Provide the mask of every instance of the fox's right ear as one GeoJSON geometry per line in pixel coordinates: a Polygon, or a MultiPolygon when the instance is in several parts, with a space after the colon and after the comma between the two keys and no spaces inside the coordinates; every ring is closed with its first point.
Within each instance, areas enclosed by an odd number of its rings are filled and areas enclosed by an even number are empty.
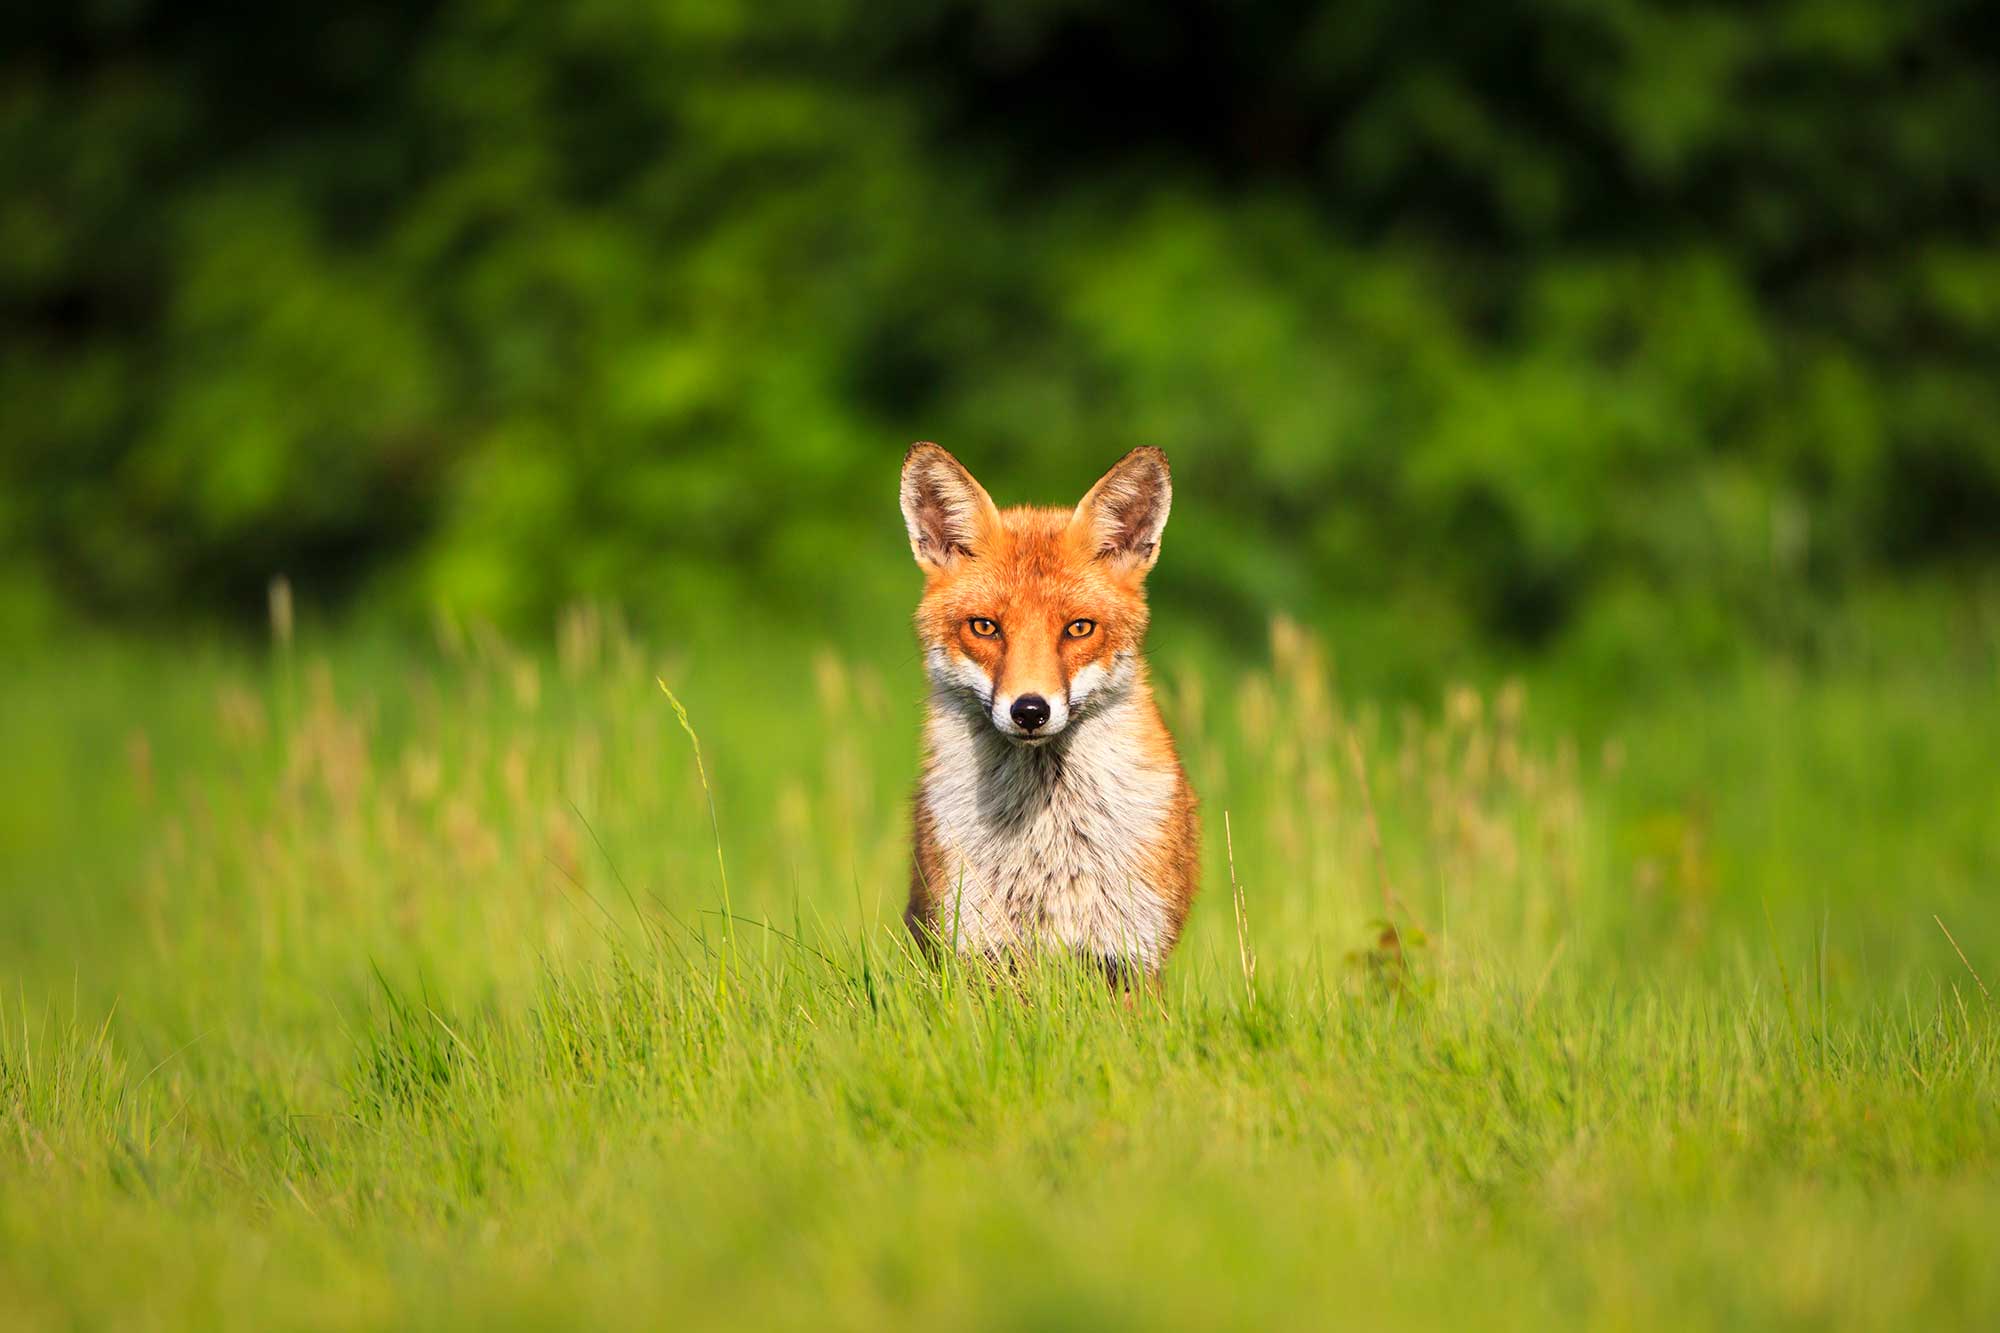
{"type": "Polygon", "coordinates": [[[902,467],[900,497],[913,554],[920,565],[932,569],[944,568],[958,559],[975,555],[998,522],[998,511],[984,489],[951,454],[934,443],[913,444],[902,467]]]}
{"type": "Polygon", "coordinates": [[[1093,486],[1076,508],[1072,521],[1073,529],[1080,530],[1098,557],[1141,576],[1157,562],[1161,535],[1168,518],[1173,493],[1166,455],[1156,447],[1139,447],[1127,454],[1093,486]]]}

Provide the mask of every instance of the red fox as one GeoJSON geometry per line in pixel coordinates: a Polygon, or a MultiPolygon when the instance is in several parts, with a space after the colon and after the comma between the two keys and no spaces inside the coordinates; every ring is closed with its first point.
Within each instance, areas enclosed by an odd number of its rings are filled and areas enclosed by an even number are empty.
{"type": "Polygon", "coordinates": [[[1159,449],[1139,448],[1120,460],[1072,510],[1021,507],[1001,511],[957,459],[935,444],[918,443],[905,455],[900,502],[925,588],[914,619],[930,684],[914,820],[912,885],[905,921],[922,944],[989,958],[1031,948],[1066,949],[1103,966],[1112,977],[1155,977],[1177,939],[1198,886],[1199,829],[1194,796],[1154,700],[1141,652],[1149,617],[1143,581],[1157,560],[1172,495],[1168,462],[1159,449]]]}

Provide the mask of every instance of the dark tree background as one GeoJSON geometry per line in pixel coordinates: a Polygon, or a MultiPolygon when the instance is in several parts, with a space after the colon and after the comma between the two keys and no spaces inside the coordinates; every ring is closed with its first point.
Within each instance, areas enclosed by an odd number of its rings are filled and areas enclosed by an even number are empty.
{"type": "Polygon", "coordinates": [[[0,625],[82,618],[145,624],[249,614],[280,569],[323,603],[411,616],[435,603],[532,627],[571,597],[605,597],[664,621],[742,609],[840,626],[908,597],[893,471],[909,439],[946,442],[1007,501],[1067,499],[1134,443],[1167,447],[1182,491],[1160,592],[1225,633],[1255,627],[1273,606],[1357,617],[1445,643],[1703,645],[1778,633],[1799,601],[1989,563],[2000,551],[2000,60],[1980,5],[1927,0],[1711,5],[1623,2],[1146,5],[1072,0],[545,4],[517,0],[231,6],[91,0],[15,8],[0,26],[0,625]]]}

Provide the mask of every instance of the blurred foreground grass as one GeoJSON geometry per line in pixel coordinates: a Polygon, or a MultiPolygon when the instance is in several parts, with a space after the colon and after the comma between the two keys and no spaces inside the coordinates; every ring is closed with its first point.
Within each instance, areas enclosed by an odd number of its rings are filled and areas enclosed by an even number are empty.
{"type": "Polygon", "coordinates": [[[167,1327],[636,1323],[1133,1327],[1352,1323],[1420,1327],[1972,1326],[2000,1314],[2000,1025],[1969,965],[2000,981],[2000,701],[1993,643],[1806,673],[1774,663],[1622,710],[1574,735],[1519,682],[1404,709],[1343,696],[1314,641],[1281,623],[1264,669],[1163,668],[1162,696],[1207,809],[1207,889],[1159,995],[1128,1004],[1057,965],[1002,983],[916,964],[899,934],[919,679],[911,657],[653,650],[597,613],[574,613],[547,654],[456,631],[430,649],[279,643],[269,656],[96,646],[19,662],[0,710],[10,753],[0,835],[0,1325],[167,1327]],[[707,805],[659,676],[689,702],[716,790],[734,917],[725,919],[707,805]],[[1231,907],[1226,811],[1246,924],[1231,907]]]}

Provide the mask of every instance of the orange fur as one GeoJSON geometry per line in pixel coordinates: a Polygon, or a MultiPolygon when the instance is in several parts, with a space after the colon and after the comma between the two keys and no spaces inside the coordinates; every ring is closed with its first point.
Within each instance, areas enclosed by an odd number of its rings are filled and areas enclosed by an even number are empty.
{"type": "Polygon", "coordinates": [[[925,733],[925,761],[914,813],[912,884],[907,918],[918,937],[988,954],[1047,942],[1094,956],[1116,971],[1134,963],[1154,973],[1178,936],[1199,882],[1196,802],[1153,698],[1141,654],[1149,619],[1143,581],[1156,557],[1171,493],[1164,455],[1137,450],[1111,470],[1076,509],[998,508],[956,460],[935,445],[919,444],[905,458],[903,496],[912,548],[927,577],[915,621],[933,683],[925,733]],[[1007,705],[1028,696],[1046,700],[1052,715],[1042,731],[1022,732],[1007,705]]]}

